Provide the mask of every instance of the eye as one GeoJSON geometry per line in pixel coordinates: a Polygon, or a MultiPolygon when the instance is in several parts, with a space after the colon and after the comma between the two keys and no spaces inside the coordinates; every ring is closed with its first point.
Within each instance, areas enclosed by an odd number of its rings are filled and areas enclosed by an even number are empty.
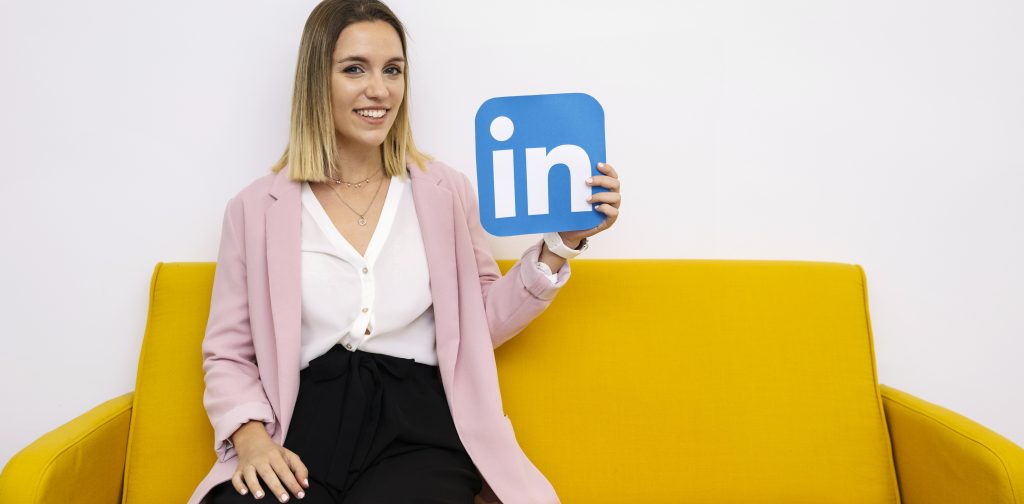
{"type": "MultiPolygon", "coordinates": [[[[391,66],[384,70],[395,70],[391,75],[398,75],[402,73],[402,69],[396,66],[391,66]]],[[[360,66],[356,65],[352,65],[343,69],[343,73],[354,73],[348,70],[357,69],[362,70],[360,66]]]]}

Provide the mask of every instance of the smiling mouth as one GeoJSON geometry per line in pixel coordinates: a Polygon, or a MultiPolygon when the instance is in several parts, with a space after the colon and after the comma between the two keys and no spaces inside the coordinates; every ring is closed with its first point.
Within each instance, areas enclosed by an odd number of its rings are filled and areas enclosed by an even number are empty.
{"type": "Polygon", "coordinates": [[[366,119],[373,120],[378,120],[382,119],[387,116],[391,109],[381,108],[379,109],[356,109],[352,111],[356,114],[366,119]]]}

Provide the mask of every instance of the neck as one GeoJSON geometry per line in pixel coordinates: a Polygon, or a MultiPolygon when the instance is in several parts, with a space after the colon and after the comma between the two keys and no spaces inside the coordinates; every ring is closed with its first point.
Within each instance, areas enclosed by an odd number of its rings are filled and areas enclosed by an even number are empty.
{"type": "Polygon", "coordinates": [[[383,162],[379,146],[365,147],[361,148],[353,146],[339,146],[337,154],[337,177],[346,182],[358,182],[384,172],[383,162]]]}

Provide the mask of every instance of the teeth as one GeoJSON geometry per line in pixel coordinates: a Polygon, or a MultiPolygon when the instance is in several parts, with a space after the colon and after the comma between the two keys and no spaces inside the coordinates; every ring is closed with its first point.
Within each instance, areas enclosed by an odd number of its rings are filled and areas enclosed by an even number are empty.
{"type": "Polygon", "coordinates": [[[356,112],[360,115],[368,117],[379,118],[383,117],[385,115],[386,111],[382,109],[376,110],[357,110],[356,112]]]}

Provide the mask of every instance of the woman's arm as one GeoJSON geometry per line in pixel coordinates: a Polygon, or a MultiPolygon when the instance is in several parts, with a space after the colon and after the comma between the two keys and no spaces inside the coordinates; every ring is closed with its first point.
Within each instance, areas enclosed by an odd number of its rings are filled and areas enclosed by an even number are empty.
{"type": "Polygon", "coordinates": [[[487,239],[487,235],[480,221],[477,197],[467,176],[462,172],[452,169],[455,174],[455,183],[463,209],[475,252],[482,294],[493,346],[496,348],[517,334],[545,310],[568,279],[571,273],[569,262],[547,251],[542,239],[524,251],[519,261],[503,276],[491,252],[487,239]],[[558,276],[558,280],[554,285],[535,264],[542,259],[543,250],[559,259],[561,264],[554,261],[548,265],[556,264],[558,268],[551,268],[558,276]]]}
{"type": "Polygon", "coordinates": [[[229,437],[243,425],[252,420],[262,421],[270,436],[278,428],[271,406],[262,386],[256,362],[249,321],[247,279],[242,231],[244,222],[242,202],[237,196],[228,201],[223,218],[221,239],[212,291],[209,315],[202,347],[205,388],[203,402],[214,430],[214,448],[220,460],[224,461],[237,455],[229,437]]]}

